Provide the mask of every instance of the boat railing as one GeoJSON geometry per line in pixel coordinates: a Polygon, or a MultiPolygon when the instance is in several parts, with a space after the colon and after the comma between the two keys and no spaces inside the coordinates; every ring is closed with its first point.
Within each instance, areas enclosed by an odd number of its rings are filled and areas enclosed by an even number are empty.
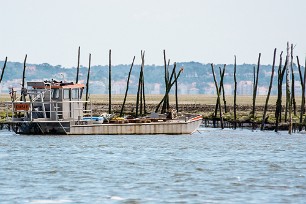
{"type": "Polygon", "coordinates": [[[72,121],[79,120],[85,115],[92,117],[92,103],[89,101],[43,101],[39,101],[27,101],[26,102],[22,101],[5,102],[6,108],[6,119],[8,122],[17,121],[37,121],[41,120],[46,121],[61,121],[68,120],[72,121]],[[63,110],[64,104],[69,104],[67,110],[63,110]],[[89,104],[89,109],[85,109],[84,103],[89,104]]]}

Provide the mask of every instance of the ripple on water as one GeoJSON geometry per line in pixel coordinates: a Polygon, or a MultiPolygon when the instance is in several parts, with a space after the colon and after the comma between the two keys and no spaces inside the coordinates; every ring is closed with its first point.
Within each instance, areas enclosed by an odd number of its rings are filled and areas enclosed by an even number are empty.
{"type": "Polygon", "coordinates": [[[29,203],[36,204],[56,204],[67,203],[71,203],[74,201],[70,200],[61,199],[57,200],[33,200],[29,201],[29,203]]]}

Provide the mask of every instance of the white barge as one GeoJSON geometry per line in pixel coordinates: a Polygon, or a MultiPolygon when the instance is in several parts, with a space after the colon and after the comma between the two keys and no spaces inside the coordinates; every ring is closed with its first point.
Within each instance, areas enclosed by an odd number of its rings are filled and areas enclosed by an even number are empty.
{"type": "Polygon", "coordinates": [[[7,118],[6,122],[10,124],[15,132],[21,134],[54,134],[77,135],[113,135],[136,134],[190,134],[197,130],[202,121],[202,116],[189,114],[179,117],[171,118],[161,117],[161,115],[154,113],[149,117],[129,119],[122,118],[112,119],[108,118],[109,115],[94,117],[92,114],[92,107],[90,101],[82,101],[82,96],[84,84],[63,83],[53,81],[49,82],[28,82],[26,93],[28,100],[17,101],[13,90],[11,94],[12,101],[6,102],[7,118]]]}

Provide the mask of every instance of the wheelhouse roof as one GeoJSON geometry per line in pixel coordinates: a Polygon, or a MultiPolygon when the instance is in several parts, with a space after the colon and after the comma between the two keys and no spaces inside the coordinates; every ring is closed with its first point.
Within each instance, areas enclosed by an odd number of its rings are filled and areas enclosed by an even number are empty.
{"type": "Polygon", "coordinates": [[[63,83],[59,82],[53,83],[37,82],[28,82],[27,85],[30,86],[35,89],[53,89],[70,89],[79,88],[83,88],[86,86],[83,84],[74,84],[73,82],[69,83],[63,83]]]}

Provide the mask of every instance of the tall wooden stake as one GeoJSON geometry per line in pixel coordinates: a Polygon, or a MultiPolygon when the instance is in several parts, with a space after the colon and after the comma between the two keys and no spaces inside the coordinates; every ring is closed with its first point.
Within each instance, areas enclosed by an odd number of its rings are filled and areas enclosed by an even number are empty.
{"type": "MultiPolygon", "coordinates": [[[[225,71],[225,66],[227,65],[224,65],[224,68],[222,72],[221,73],[221,69],[219,66],[220,72],[220,85],[218,87],[220,98],[221,96],[222,88],[223,84],[223,80],[225,71]]],[[[215,116],[216,118],[217,114],[219,107],[221,110],[221,97],[219,101],[218,97],[216,101],[215,112],[215,116]]]]}
{"type": "Polygon", "coordinates": [[[140,72],[139,83],[140,81],[139,86],[140,103],[140,115],[143,115],[143,64],[144,66],[143,61],[143,57],[144,51],[141,57],[142,59],[142,64],[140,72]]]}
{"type": "Polygon", "coordinates": [[[143,106],[144,114],[145,114],[147,113],[146,108],[146,104],[145,93],[144,78],[144,68],[145,60],[144,62],[145,51],[142,56],[142,65],[143,63],[142,70],[142,92],[143,106]]]}
{"type": "Polygon", "coordinates": [[[79,75],[80,61],[80,47],[79,45],[78,52],[78,61],[77,68],[76,81],[76,85],[78,83],[79,79],[79,75]]]}
{"type": "Polygon", "coordinates": [[[109,51],[109,111],[108,111],[110,115],[112,110],[111,109],[112,102],[111,99],[111,89],[112,91],[111,84],[111,48],[109,51]]]}
{"type": "Polygon", "coordinates": [[[306,69],[304,66],[304,78],[302,75],[301,68],[299,60],[299,57],[297,56],[296,55],[298,67],[300,79],[300,81],[302,89],[302,99],[301,103],[300,118],[299,131],[302,131],[303,121],[303,116],[305,112],[305,90],[306,74],[306,69]]]}
{"type": "Polygon", "coordinates": [[[24,60],[23,69],[22,84],[21,91],[21,95],[22,101],[26,102],[24,101],[26,101],[26,97],[24,96],[26,96],[25,81],[25,75],[26,67],[27,53],[24,60]]]}
{"type": "Polygon", "coordinates": [[[253,107],[252,111],[253,123],[253,130],[255,127],[254,128],[255,117],[255,111],[256,103],[255,105],[256,101],[257,90],[258,82],[259,73],[260,63],[261,53],[259,53],[258,61],[257,65],[256,78],[253,91],[253,107]]]}
{"type": "Polygon", "coordinates": [[[224,64],[223,73],[221,71],[221,67],[220,70],[220,76],[222,76],[222,84],[220,84],[222,88],[222,94],[223,98],[224,110],[226,114],[227,112],[227,104],[225,96],[224,85],[223,81],[225,80],[223,79],[224,77],[225,70],[226,64],[224,64]]]}
{"type": "Polygon", "coordinates": [[[288,122],[288,111],[290,104],[291,100],[290,93],[290,83],[289,85],[290,80],[289,76],[290,74],[289,67],[288,63],[289,65],[289,42],[287,42],[287,52],[286,59],[287,63],[285,68],[286,70],[286,97],[285,114],[285,122],[288,122]]]}
{"type": "Polygon", "coordinates": [[[236,105],[237,97],[237,86],[236,71],[236,54],[235,56],[234,71],[234,129],[238,128],[237,127],[237,103],[236,105]]]}
{"type": "Polygon", "coordinates": [[[7,58],[6,56],[5,60],[2,70],[1,76],[0,79],[0,84],[2,81],[3,77],[6,66],[7,62],[7,58]]]}
{"type": "MultiPolygon", "coordinates": [[[[170,64],[170,60],[168,60],[168,64],[167,65],[166,54],[165,50],[163,50],[164,60],[164,70],[165,74],[164,72],[165,86],[165,92],[167,92],[169,83],[169,71],[168,69],[170,64]]],[[[167,95],[164,101],[163,105],[162,112],[165,112],[169,107],[169,96],[167,95]]]]}
{"type": "MultiPolygon", "coordinates": [[[[183,70],[183,68],[181,68],[177,75],[177,78],[176,76],[173,82],[172,82],[168,85],[168,89],[165,94],[163,98],[157,106],[155,110],[155,112],[158,112],[160,106],[166,99],[166,98],[170,91],[172,87],[178,79],[180,75],[183,70]]],[[[174,66],[171,76],[174,76],[175,67],[177,66],[174,66]]],[[[172,77],[169,78],[172,79],[172,77]]]]}
{"type": "Polygon", "coordinates": [[[265,104],[263,116],[262,120],[261,129],[262,131],[264,128],[266,116],[266,113],[268,105],[270,95],[272,87],[274,74],[275,61],[276,57],[276,47],[274,50],[273,64],[272,67],[272,71],[270,81],[268,92],[265,104]]]}
{"type": "Polygon", "coordinates": [[[282,104],[282,88],[283,80],[286,64],[288,62],[285,62],[285,65],[282,69],[282,53],[284,52],[281,52],[280,57],[280,61],[278,71],[278,93],[276,105],[276,109],[275,113],[276,123],[275,132],[279,131],[278,130],[278,126],[279,122],[281,122],[282,104]]]}
{"type": "MultiPolygon", "coordinates": [[[[163,100],[163,104],[162,108],[161,113],[166,113],[169,109],[169,94],[172,87],[172,85],[170,85],[174,82],[177,83],[177,80],[174,74],[176,73],[176,63],[175,61],[173,67],[170,78],[169,75],[169,69],[168,71],[170,61],[169,59],[168,63],[167,72],[168,72],[167,75],[167,80],[168,84],[165,86],[167,86],[167,90],[165,94],[165,99],[163,100]],[[172,80],[174,76],[174,81],[172,81],[172,80]]],[[[182,67],[180,71],[184,70],[183,69],[182,67]]]]}
{"type": "MultiPolygon", "coordinates": [[[[304,86],[304,94],[303,101],[304,99],[303,107],[304,111],[303,115],[305,112],[305,97],[306,83],[306,57],[305,59],[304,74],[304,78],[303,82],[304,86]]],[[[305,116],[303,124],[306,124],[306,118],[305,116]]]]}
{"type": "MultiPolygon", "coordinates": [[[[220,120],[222,130],[223,128],[224,130],[223,121],[222,112],[221,108],[220,95],[220,87],[219,89],[218,84],[216,80],[214,69],[214,65],[212,63],[211,65],[212,69],[213,77],[215,84],[217,94],[217,98],[219,106],[220,120]]],[[[221,79],[222,81],[222,78],[221,79]]]]}
{"type": "MultiPolygon", "coordinates": [[[[141,75],[143,74],[140,73],[140,77],[139,92],[140,108],[139,109],[140,111],[139,112],[142,117],[143,113],[143,94],[142,87],[143,89],[142,82],[142,78],[141,80],[142,76],[141,75]]],[[[141,71],[142,73],[142,70],[141,71]]]]}
{"type": "Polygon", "coordinates": [[[139,77],[138,82],[138,87],[136,101],[136,117],[138,117],[139,113],[142,114],[142,110],[143,96],[142,98],[143,93],[142,88],[143,88],[142,81],[143,74],[142,71],[143,73],[144,59],[144,53],[146,53],[141,51],[141,55],[142,63],[140,69],[139,77]],[[139,105],[140,103],[140,107],[139,105]]]}
{"type": "Polygon", "coordinates": [[[291,46],[291,62],[290,60],[291,64],[290,62],[291,73],[292,79],[291,94],[291,102],[293,107],[293,111],[295,116],[297,115],[296,108],[295,92],[295,81],[294,77],[293,62],[293,50],[294,48],[292,43],[291,46]]]}
{"type": "Polygon", "coordinates": [[[120,113],[121,118],[123,115],[124,108],[126,101],[128,91],[129,87],[130,76],[131,74],[135,59],[135,57],[134,55],[132,63],[130,67],[129,73],[128,74],[127,85],[125,93],[125,95],[122,106],[120,113]]]}
{"type": "MultiPolygon", "coordinates": [[[[289,107],[289,129],[288,131],[290,135],[292,132],[292,105],[291,101],[290,84],[290,76],[289,78],[290,72],[288,64],[290,63],[286,63],[286,99],[287,97],[286,105],[288,109],[289,107]]],[[[287,42],[287,50],[286,61],[289,62],[290,54],[289,50],[290,52],[289,42],[287,42]]]]}
{"type": "Polygon", "coordinates": [[[254,90],[256,82],[256,68],[257,67],[253,66],[253,93],[254,91],[254,90]]]}
{"type": "MultiPolygon", "coordinates": [[[[164,109],[163,107],[164,111],[165,113],[168,109],[169,111],[170,105],[170,103],[169,94],[166,98],[166,102],[164,104],[164,109]]],[[[167,77],[168,87],[170,83],[171,83],[169,75],[170,60],[171,59],[168,59],[167,70],[167,77]]]]}
{"type": "Polygon", "coordinates": [[[89,54],[89,64],[87,77],[86,88],[86,97],[85,101],[86,99],[85,106],[85,110],[87,110],[87,102],[89,98],[89,84],[90,76],[91,62],[91,54],[89,54]]]}
{"type": "MultiPolygon", "coordinates": [[[[140,88],[141,78],[140,80],[141,74],[140,74],[139,74],[138,85],[137,91],[136,102],[136,110],[135,117],[137,118],[139,114],[139,104],[140,100],[139,102],[140,92],[140,88]]],[[[142,56],[142,50],[141,52],[141,58],[142,56]]],[[[141,67],[140,69],[140,73],[141,73],[141,67]]]]}
{"type": "MultiPolygon", "coordinates": [[[[175,96],[176,108],[177,114],[179,112],[178,101],[178,84],[176,79],[175,81],[175,96]]],[[[174,71],[174,78],[176,78],[176,71],[174,71]]]]}

